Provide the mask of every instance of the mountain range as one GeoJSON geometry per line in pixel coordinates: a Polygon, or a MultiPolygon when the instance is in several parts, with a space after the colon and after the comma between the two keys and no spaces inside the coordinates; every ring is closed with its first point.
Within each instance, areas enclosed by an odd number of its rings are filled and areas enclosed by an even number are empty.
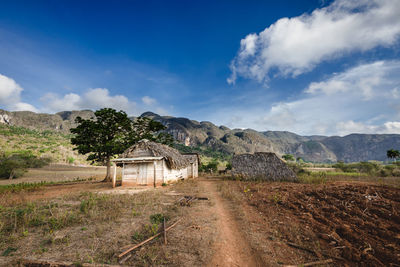
{"type": "MultiPolygon", "coordinates": [[[[144,112],[141,117],[148,117],[161,122],[167,127],[166,131],[172,135],[179,143],[189,147],[205,147],[226,154],[264,152],[273,152],[279,155],[291,154],[306,161],[319,162],[334,162],[338,161],[351,162],[374,160],[383,161],[387,159],[386,154],[387,150],[400,148],[400,135],[396,134],[352,134],[345,136],[302,136],[288,131],[269,131],[261,132],[250,129],[233,129],[223,126],[217,126],[211,122],[191,120],[187,118],[183,118],[168,116],[163,116],[150,112],[144,112]]],[[[65,111],[54,114],[42,114],[24,111],[12,112],[0,109],[0,123],[40,130],[50,130],[68,133],[70,128],[76,125],[74,121],[77,116],[88,119],[94,116],[93,110],[65,111]]]]}

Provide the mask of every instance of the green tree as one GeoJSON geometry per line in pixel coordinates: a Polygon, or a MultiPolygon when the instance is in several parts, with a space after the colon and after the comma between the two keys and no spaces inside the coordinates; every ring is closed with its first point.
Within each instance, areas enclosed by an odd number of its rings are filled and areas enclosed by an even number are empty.
{"type": "Polygon", "coordinates": [[[226,170],[232,170],[232,163],[230,162],[229,161],[226,165],[226,170]]]}
{"type": "Polygon", "coordinates": [[[390,159],[394,159],[394,160],[400,157],[400,152],[397,150],[391,149],[387,151],[387,157],[390,159]]]}
{"type": "Polygon", "coordinates": [[[295,161],[295,159],[293,155],[289,154],[286,154],[281,157],[286,161],[295,161]]]}
{"type": "Polygon", "coordinates": [[[135,143],[141,140],[145,139],[156,142],[164,144],[171,146],[173,145],[174,141],[173,137],[169,134],[162,131],[166,129],[166,128],[162,123],[158,122],[146,117],[137,117],[133,122],[133,131],[131,132],[131,136],[135,143]]]}
{"type": "Polygon", "coordinates": [[[214,159],[212,160],[211,161],[207,163],[209,164],[204,164],[202,163],[200,167],[200,171],[207,172],[216,172],[218,167],[218,163],[219,164],[217,160],[215,159],[214,159]]]}
{"type": "Polygon", "coordinates": [[[104,181],[111,181],[111,158],[116,155],[120,154],[132,145],[143,139],[147,139],[152,141],[166,143],[170,142],[172,138],[169,138],[166,133],[159,132],[167,128],[159,122],[146,118],[139,117],[133,121],[128,118],[127,114],[123,111],[117,111],[111,108],[103,108],[95,112],[95,118],[88,119],[76,118],[77,127],[70,130],[74,135],[71,139],[71,143],[77,147],[73,148],[82,154],[89,154],[87,159],[93,162],[98,162],[107,166],[106,176],[104,181]]]}
{"type": "Polygon", "coordinates": [[[20,151],[18,152],[12,153],[8,155],[2,154],[0,156],[0,178],[5,178],[12,179],[17,178],[21,176],[26,172],[27,168],[39,168],[44,166],[51,162],[49,158],[38,158],[29,151],[20,151]]]}

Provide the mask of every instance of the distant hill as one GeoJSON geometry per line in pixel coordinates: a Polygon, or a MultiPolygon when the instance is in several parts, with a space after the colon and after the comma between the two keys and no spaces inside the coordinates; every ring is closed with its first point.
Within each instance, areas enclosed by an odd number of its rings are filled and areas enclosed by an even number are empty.
{"type": "Polygon", "coordinates": [[[70,133],[69,129],[76,126],[75,122],[75,118],[79,116],[87,119],[94,116],[94,112],[90,110],[72,111],[65,111],[54,114],[36,113],[28,111],[23,111],[11,112],[0,109],[0,123],[1,123],[13,126],[19,126],[24,127],[29,129],[42,130],[53,130],[68,134],[70,133]]]}
{"type": "MultiPolygon", "coordinates": [[[[167,126],[167,131],[180,143],[190,148],[199,147],[227,154],[240,153],[267,152],[274,152],[280,155],[288,153],[307,161],[320,162],[335,162],[341,160],[347,162],[374,160],[382,161],[386,160],[386,150],[393,148],[400,148],[400,135],[394,134],[353,134],[342,137],[334,136],[330,137],[324,136],[302,136],[286,131],[272,131],[260,132],[250,129],[243,130],[239,129],[230,129],[224,126],[217,126],[210,122],[204,121],[200,122],[186,118],[163,116],[150,112],[146,112],[141,115],[159,121],[167,126]]],[[[78,116],[89,118],[95,115],[91,110],[74,111],[66,111],[55,114],[39,114],[31,112],[10,112],[0,109],[0,123],[8,125],[19,126],[31,129],[44,130],[50,130],[67,134],[70,128],[75,126],[74,120],[78,116]]]]}

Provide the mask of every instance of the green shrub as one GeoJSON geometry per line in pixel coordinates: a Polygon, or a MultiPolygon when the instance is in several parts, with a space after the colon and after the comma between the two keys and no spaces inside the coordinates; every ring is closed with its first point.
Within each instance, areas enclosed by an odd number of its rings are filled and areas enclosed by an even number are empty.
{"type": "Polygon", "coordinates": [[[214,158],[213,160],[208,163],[209,164],[204,164],[202,163],[199,168],[199,171],[206,172],[216,172],[217,170],[218,164],[218,160],[217,162],[214,158]]]}
{"type": "Polygon", "coordinates": [[[67,161],[69,164],[73,164],[75,160],[75,158],[73,157],[69,157],[68,156],[67,161]]]}
{"type": "Polygon", "coordinates": [[[327,181],[327,173],[325,172],[314,172],[312,173],[304,174],[299,176],[299,179],[301,183],[314,184],[319,184],[326,183],[327,181]]]}
{"type": "Polygon", "coordinates": [[[344,172],[355,172],[366,173],[371,175],[375,175],[379,173],[381,169],[381,168],[380,164],[373,162],[367,162],[349,163],[339,162],[335,164],[334,163],[333,167],[341,170],[344,172]]]}
{"type": "Polygon", "coordinates": [[[34,155],[29,151],[15,151],[8,155],[4,154],[0,156],[0,178],[7,178],[11,179],[20,177],[25,173],[27,168],[39,168],[49,164],[51,160],[48,158],[39,158],[34,155]]]}
{"type": "Polygon", "coordinates": [[[169,219],[169,217],[162,214],[157,213],[159,214],[154,214],[150,216],[150,220],[152,224],[162,224],[164,220],[164,217],[167,222],[169,219]]]}

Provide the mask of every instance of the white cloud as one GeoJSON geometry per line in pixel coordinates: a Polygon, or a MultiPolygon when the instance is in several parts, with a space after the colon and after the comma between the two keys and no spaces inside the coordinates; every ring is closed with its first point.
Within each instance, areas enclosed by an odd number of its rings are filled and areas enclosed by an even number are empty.
{"type": "Polygon", "coordinates": [[[18,102],[20,98],[20,94],[23,90],[19,84],[18,84],[12,79],[6,76],[0,74],[0,104],[7,105],[11,102],[14,103],[18,102]]]}
{"type": "MultiPolygon", "coordinates": [[[[373,88],[384,85],[390,81],[385,82],[384,78],[387,74],[387,72],[391,72],[393,68],[398,70],[397,62],[390,62],[378,61],[376,62],[355,67],[343,73],[335,75],[326,81],[311,83],[305,91],[306,93],[315,94],[322,93],[328,95],[332,95],[338,93],[343,93],[351,91],[359,93],[364,99],[371,99],[376,94],[382,94],[373,88]]],[[[390,88],[392,93],[397,88],[390,88]]]]}
{"type": "Polygon", "coordinates": [[[45,95],[41,99],[44,104],[44,108],[43,109],[47,112],[56,112],[66,110],[73,110],[90,109],[94,110],[107,107],[113,108],[119,110],[123,110],[130,114],[137,114],[138,112],[136,103],[129,100],[126,96],[120,95],[116,95],[112,96],[107,88],[96,88],[94,89],[90,89],[82,95],[75,94],[73,93],[67,94],[61,97],[55,94],[51,93],[45,95]]]}
{"type": "Polygon", "coordinates": [[[39,112],[39,110],[31,104],[22,102],[19,102],[11,106],[13,111],[24,111],[39,112]]]}
{"type": "Polygon", "coordinates": [[[68,110],[76,110],[80,108],[79,105],[80,105],[81,97],[78,95],[73,93],[67,94],[62,97],[60,97],[57,95],[53,93],[49,93],[40,98],[42,99],[41,100],[44,104],[44,108],[46,112],[54,112],[68,110]]]}
{"type": "Polygon", "coordinates": [[[324,135],[344,135],[356,132],[361,133],[400,133],[400,103],[396,98],[400,84],[400,61],[379,61],[368,64],[364,64],[334,75],[322,81],[310,83],[296,100],[284,101],[273,104],[265,108],[256,105],[236,108],[229,110],[220,110],[213,113],[219,123],[224,124],[231,123],[233,117],[240,116],[242,121],[232,123],[231,127],[246,128],[253,128],[261,131],[270,130],[285,130],[307,135],[319,134],[324,135]]]}
{"type": "Polygon", "coordinates": [[[146,105],[150,106],[155,104],[157,103],[156,99],[152,98],[148,96],[144,96],[143,98],[142,96],[142,102],[146,105]]]}
{"type": "Polygon", "coordinates": [[[11,78],[0,74],[0,105],[5,107],[7,109],[15,111],[32,111],[37,112],[37,109],[33,106],[27,103],[20,102],[21,94],[23,88],[11,78]]]}
{"type": "Polygon", "coordinates": [[[400,5],[398,0],[336,0],[330,6],[314,10],[311,14],[304,14],[297,17],[280,19],[258,34],[250,34],[241,40],[241,46],[237,55],[231,64],[232,76],[226,80],[233,84],[238,76],[254,79],[260,82],[268,81],[270,72],[277,69],[279,74],[295,76],[311,70],[319,63],[325,60],[339,57],[346,53],[357,51],[365,51],[380,46],[390,46],[396,42],[400,34],[400,5]]]}
{"type": "Polygon", "coordinates": [[[364,123],[351,121],[342,122],[338,122],[336,126],[338,134],[341,135],[345,135],[351,133],[364,133],[377,134],[377,133],[381,134],[400,133],[400,121],[398,122],[394,121],[390,121],[386,122],[381,125],[369,125],[364,123]]]}

